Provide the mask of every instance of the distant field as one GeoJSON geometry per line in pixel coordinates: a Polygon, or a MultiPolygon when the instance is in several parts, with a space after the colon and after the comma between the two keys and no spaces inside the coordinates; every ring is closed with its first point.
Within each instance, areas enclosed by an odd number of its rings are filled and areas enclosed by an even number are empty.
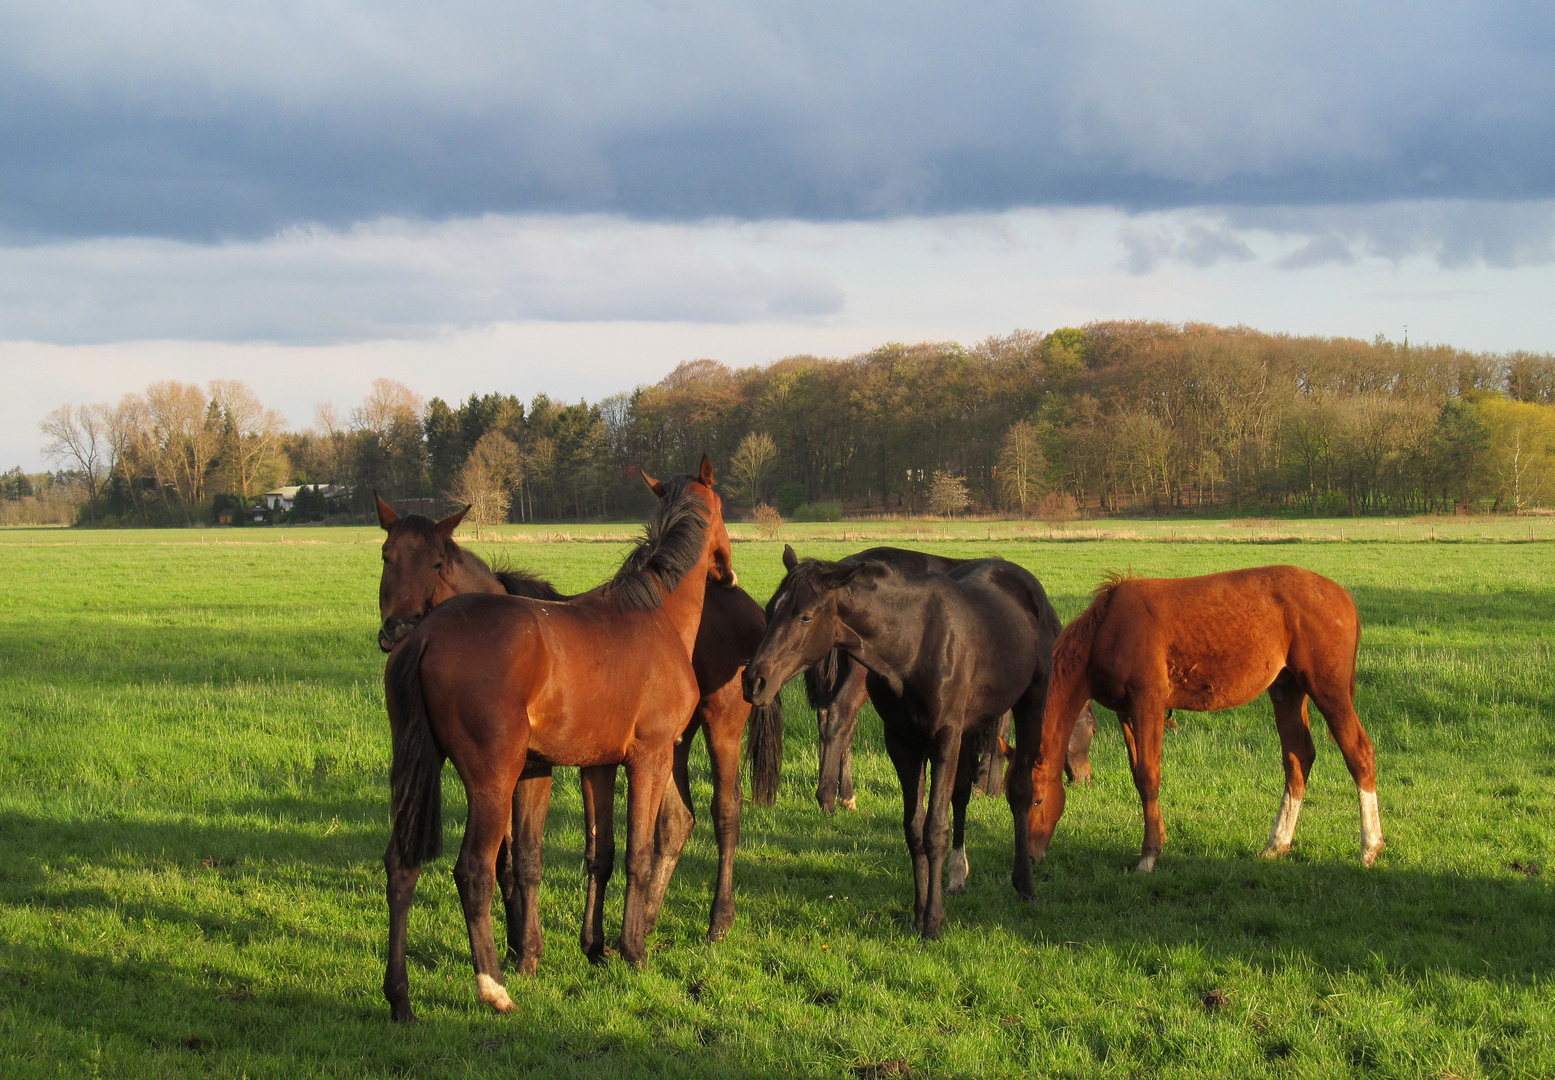
{"type": "MultiPolygon", "coordinates": [[[[307,528],[163,531],[0,530],[0,1056],[4,1076],[771,1076],[1129,1076],[1555,1076],[1555,864],[1554,519],[1521,520],[1074,523],[1050,539],[1040,523],[856,523],[784,527],[801,554],[836,556],[880,541],[1011,558],[1033,569],[1068,619],[1107,569],[1172,575],[1289,561],[1334,577],[1353,592],[1364,620],[1358,709],[1377,745],[1386,849],[1373,870],[1359,868],[1356,800],[1339,755],[1324,739],[1294,850],[1279,862],[1257,860],[1282,788],[1278,741],[1266,701],[1222,715],[1179,714],[1166,746],[1162,801],[1169,837],[1158,873],[1135,877],[1141,818],[1115,724],[1098,733],[1095,785],[1075,791],[1029,906],[1008,887],[1010,822],[1002,800],[973,800],[970,893],[949,900],[945,939],[925,946],[914,938],[898,790],[871,714],[860,727],[860,812],[828,819],[814,806],[814,721],[790,689],[784,791],[776,809],[747,809],[737,870],[736,930],[719,946],[702,943],[715,849],[700,824],[671,889],[648,971],[589,967],[575,946],[582,895],[580,812],[571,775],[559,779],[548,835],[543,917],[549,948],[536,979],[510,982],[520,1012],[501,1018],[476,1006],[449,856],[424,874],[411,920],[411,994],[424,1023],[393,1028],[380,995],[388,748],[375,643],[378,530],[307,528]]],[[[618,526],[508,527],[474,547],[578,590],[609,575],[631,530],[618,526]]],[[[751,540],[734,551],[742,582],[763,601],[781,577],[780,544],[751,540]]],[[[463,819],[462,790],[450,775],[447,841],[456,849],[463,819]]],[[[703,814],[709,793],[700,749],[692,760],[703,814]]],[[[619,874],[608,913],[620,919],[619,874]]]]}

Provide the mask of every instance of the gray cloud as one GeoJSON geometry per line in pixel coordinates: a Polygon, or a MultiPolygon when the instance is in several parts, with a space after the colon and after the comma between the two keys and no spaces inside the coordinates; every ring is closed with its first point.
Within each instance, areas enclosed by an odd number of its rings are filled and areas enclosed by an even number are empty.
{"type": "MultiPolygon", "coordinates": [[[[335,0],[224,5],[7,2],[0,10],[0,225],[13,238],[153,236],[206,240],[263,236],[305,221],[340,227],[389,216],[435,220],[495,213],[606,212],[651,219],[857,218],[1062,205],[1114,205],[1136,210],[1192,206],[1326,205],[1408,199],[1524,200],[1555,196],[1555,13],[1524,3],[1237,5],[1209,2],[1164,7],[1137,0],[1052,6],[893,2],[669,5],[497,3],[487,0],[361,5],[335,0]]],[[[1442,258],[1519,259],[1522,246],[1472,227],[1442,258]]],[[[1200,258],[1228,257],[1211,243],[1200,258]]]]}
{"type": "Polygon", "coordinates": [[[386,220],[338,232],[321,228],[293,229],[265,241],[201,244],[159,239],[102,239],[0,249],[0,337],[69,343],[158,339],[315,343],[421,337],[448,329],[517,320],[735,323],[773,319],[791,321],[835,314],[845,301],[839,285],[819,271],[783,264],[760,266],[740,254],[722,254],[691,229],[602,218],[482,218],[432,225],[386,220]]]}

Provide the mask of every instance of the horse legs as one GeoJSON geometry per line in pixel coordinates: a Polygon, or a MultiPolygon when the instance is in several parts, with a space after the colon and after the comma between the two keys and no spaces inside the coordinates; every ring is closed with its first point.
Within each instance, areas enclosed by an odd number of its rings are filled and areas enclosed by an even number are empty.
{"type": "MultiPolygon", "coordinates": [[[[944,919],[943,898],[943,880],[950,839],[949,809],[956,776],[960,771],[961,731],[951,728],[934,743],[930,766],[930,782],[928,820],[925,828],[924,845],[927,857],[927,905],[919,929],[926,940],[938,940],[944,919]]],[[[970,793],[970,777],[969,773],[968,798],[970,793]]]]}
{"type": "Polygon", "coordinates": [[[1320,686],[1314,682],[1309,691],[1339,747],[1358,790],[1361,816],[1361,858],[1364,865],[1371,866],[1385,845],[1382,833],[1377,795],[1374,749],[1355,712],[1348,681],[1336,686],[1320,686]]]}
{"type": "Polygon", "coordinates": [[[453,871],[467,923],[478,997],[499,1012],[511,1012],[515,1007],[502,982],[491,924],[492,901],[495,889],[495,862],[499,847],[508,833],[511,817],[512,789],[517,780],[515,775],[502,784],[505,790],[493,791],[496,783],[480,786],[470,785],[469,814],[463,842],[453,871]]]}
{"type": "Polygon", "coordinates": [[[506,859],[499,853],[498,876],[503,888],[507,918],[508,961],[521,974],[530,975],[536,971],[543,949],[543,937],[540,925],[538,896],[541,879],[544,827],[552,791],[552,777],[545,775],[520,780],[515,790],[512,806],[512,838],[503,844],[506,859]]]}
{"type": "Polygon", "coordinates": [[[695,820],[689,785],[689,755],[694,736],[701,725],[700,706],[698,714],[674,746],[671,782],[664,793],[658,813],[649,881],[646,914],[646,933],[651,934],[682,850],[691,833],[695,820]]]}
{"type": "Polygon", "coordinates": [[[1164,708],[1149,699],[1133,698],[1119,714],[1134,780],[1141,799],[1144,821],[1144,838],[1137,873],[1152,872],[1161,854],[1165,832],[1160,813],[1158,800],[1162,746],[1165,722],[1164,708]]]}
{"type": "MultiPolygon", "coordinates": [[[[968,740],[963,736],[951,799],[951,849],[948,862],[949,882],[946,892],[950,895],[964,895],[969,874],[969,863],[965,848],[965,824],[966,810],[974,787],[983,767],[983,757],[978,752],[978,744],[982,740],[968,740]]],[[[1003,755],[996,755],[1001,763],[1003,755]]]]}
{"type": "Polygon", "coordinates": [[[584,816],[585,846],[584,859],[587,876],[585,909],[580,934],[580,947],[592,963],[602,963],[606,957],[603,917],[605,891],[614,869],[615,853],[614,828],[614,805],[617,768],[613,765],[581,767],[580,778],[584,816]]]}
{"type": "Polygon", "coordinates": [[[929,900],[929,867],[924,841],[925,810],[923,797],[925,753],[917,740],[894,730],[895,726],[888,720],[885,727],[885,746],[899,777],[903,801],[903,829],[913,869],[915,890],[914,911],[914,925],[921,933],[929,900]]]}
{"type": "Polygon", "coordinates": [[[421,869],[419,865],[409,865],[402,860],[396,840],[391,838],[384,860],[386,873],[386,888],[390,919],[388,954],[383,991],[390,1004],[392,1020],[404,1023],[414,1022],[415,1017],[409,1001],[406,962],[408,913],[421,869]]]}
{"type": "Polygon", "coordinates": [[[1306,695],[1301,689],[1292,673],[1287,669],[1277,677],[1268,692],[1274,707],[1276,722],[1281,741],[1286,783],[1276,819],[1265,847],[1261,853],[1264,858],[1275,858],[1290,848],[1302,805],[1306,785],[1316,755],[1311,736],[1306,695]]]}
{"type": "Polygon", "coordinates": [[[735,680],[718,693],[717,707],[708,711],[704,732],[709,753],[713,787],[711,812],[718,853],[717,879],[710,915],[708,941],[720,941],[732,927],[735,909],[733,882],[735,855],[740,833],[742,792],[740,778],[740,759],[741,739],[751,708],[741,697],[739,681],[735,680]]]}
{"type": "Polygon", "coordinates": [[[862,665],[854,664],[854,677],[843,686],[833,708],[841,707],[846,710],[847,719],[845,729],[842,733],[840,789],[838,804],[851,811],[858,810],[852,765],[854,742],[856,735],[859,713],[868,698],[866,671],[862,665]]]}
{"type": "Polygon", "coordinates": [[[646,961],[647,907],[653,856],[652,842],[660,808],[673,766],[673,747],[667,747],[662,751],[636,757],[627,763],[628,795],[628,833],[626,863],[627,877],[622,931],[619,948],[622,958],[635,966],[643,966],[646,961]]]}

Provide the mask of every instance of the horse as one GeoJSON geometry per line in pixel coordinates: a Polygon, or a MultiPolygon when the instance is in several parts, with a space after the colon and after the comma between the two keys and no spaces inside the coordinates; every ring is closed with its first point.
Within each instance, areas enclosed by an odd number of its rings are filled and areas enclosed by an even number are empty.
{"type": "Polygon", "coordinates": [[[1041,744],[1035,755],[1017,742],[1007,778],[1013,804],[1016,788],[1030,811],[1029,835],[1033,859],[1042,859],[1064,806],[1064,790],[1055,767],[1077,704],[1091,698],[1117,711],[1144,814],[1144,838],[1137,872],[1148,873],[1157,865],[1165,835],[1158,803],[1163,730],[1173,709],[1212,711],[1243,705],[1267,690],[1273,704],[1287,782],[1263,857],[1275,858],[1289,850],[1315,755],[1307,707],[1308,697],[1318,706],[1357,786],[1361,809],[1361,863],[1371,866],[1384,846],[1376,793],[1374,749],[1354,709],[1360,622],[1349,593],[1327,577],[1293,566],[1268,566],[1179,579],[1150,579],[1113,575],[1102,583],[1089,607],[1063,630],[1055,650],[1053,681],[1044,713],[1041,744]]]}
{"type": "MultiPolygon", "coordinates": [[[[453,597],[433,607],[395,647],[384,672],[392,739],[391,836],[385,857],[390,930],[384,989],[394,1020],[413,1021],[405,959],[408,911],[422,863],[441,853],[441,764],[450,758],[465,786],[469,805],[465,836],[454,872],[467,924],[478,998],[501,1013],[515,1008],[502,982],[490,923],[496,856],[510,825],[514,791],[530,757],[543,765],[577,765],[597,779],[601,767],[625,764],[628,778],[627,884],[619,953],[629,964],[644,964],[655,826],[673,767],[674,748],[700,698],[691,659],[709,577],[732,585],[731,550],[710,462],[704,457],[699,475],[650,482],[662,496],[644,535],[608,584],[568,602],[474,593],[453,597]]],[[[591,874],[584,935],[602,930],[603,885],[591,874]]],[[[599,823],[612,818],[614,769],[608,782],[592,786],[599,823]]]]}
{"type": "MultiPolygon", "coordinates": [[[[859,711],[868,697],[865,668],[834,648],[821,661],[803,672],[807,701],[817,714],[819,771],[816,798],[824,813],[834,815],[838,806],[857,811],[856,791],[852,774],[852,749],[859,711]]],[[[852,558],[893,564],[912,574],[948,573],[970,561],[881,545],[854,554],[852,558]]],[[[1066,758],[1066,774],[1073,782],[1090,782],[1089,750],[1096,724],[1088,702],[1074,728],[1066,758]]],[[[1003,779],[991,747],[980,764],[979,787],[988,794],[1000,794],[994,781],[1003,779]]],[[[1009,733],[1009,717],[1000,717],[1000,738],[1009,733]]]]}
{"type": "MultiPolygon", "coordinates": [[[[746,699],[757,705],[772,700],[789,677],[839,647],[868,670],[868,693],[883,721],[886,747],[902,784],[904,832],[914,871],[914,925],[925,940],[938,938],[944,921],[943,876],[949,850],[952,894],[964,891],[968,870],[964,839],[965,811],[981,754],[1000,715],[1009,710],[1019,743],[1030,746],[1037,738],[1047,696],[1053,646],[1062,626],[1037,579],[1018,565],[996,558],[969,561],[945,574],[917,574],[887,562],[852,556],[836,562],[797,558],[790,546],[782,555],[787,572],[771,603],[767,630],[743,677],[746,699]],[[929,808],[925,820],[924,763],[930,767],[929,808]]],[[[1014,885],[1024,895],[1033,895],[1027,837],[1029,807],[1011,803],[1015,829],[1014,885]]]]}
{"type": "MultiPolygon", "coordinates": [[[[733,869],[741,816],[740,747],[748,724],[753,803],[770,806],[775,799],[782,747],[782,711],[779,703],[754,711],[742,698],[738,674],[766,628],[761,608],[738,584],[707,590],[692,660],[702,698],[676,748],[673,776],[683,807],[666,798],[661,809],[661,839],[688,834],[695,821],[689,786],[689,755],[694,735],[700,728],[707,746],[712,778],[711,812],[718,853],[718,868],[709,921],[708,941],[722,940],[734,919],[733,869]],[[686,814],[691,820],[678,828],[676,822],[686,814]]],[[[477,555],[457,544],[452,537],[466,511],[461,509],[436,522],[420,515],[399,515],[375,493],[379,523],[386,533],[380,587],[380,647],[389,652],[432,607],[451,596],[474,592],[515,595],[544,600],[567,600],[548,582],[516,568],[492,569],[477,555]]],[[[514,833],[527,841],[518,847],[530,854],[516,867],[505,839],[496,864],[508,917],[509,961],[526,973],[534,973],[543,950],[536,905],[544,821],[551,793],[549,768],[534,763],[514,794],[514,833]]],[[[680,851],[656,844],[650,912],[656,918],[680,851]]],[[[584,797],[585,836],[598,837],[591,798],[584,797]]]]}

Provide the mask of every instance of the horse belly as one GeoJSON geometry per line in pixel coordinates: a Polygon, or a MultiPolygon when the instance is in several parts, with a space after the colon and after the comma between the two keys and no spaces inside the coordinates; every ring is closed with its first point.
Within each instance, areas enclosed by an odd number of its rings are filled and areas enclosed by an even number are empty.
{"type": "Polygon", "coordinates": [[[1206,657],[1191,663],[1169,663],[1169,683],[1168,708],[1207,712],[1240,706],[1254,699],[1270,685],[1285,665],[1284,656],[1255,653],[1206,657]]]}

